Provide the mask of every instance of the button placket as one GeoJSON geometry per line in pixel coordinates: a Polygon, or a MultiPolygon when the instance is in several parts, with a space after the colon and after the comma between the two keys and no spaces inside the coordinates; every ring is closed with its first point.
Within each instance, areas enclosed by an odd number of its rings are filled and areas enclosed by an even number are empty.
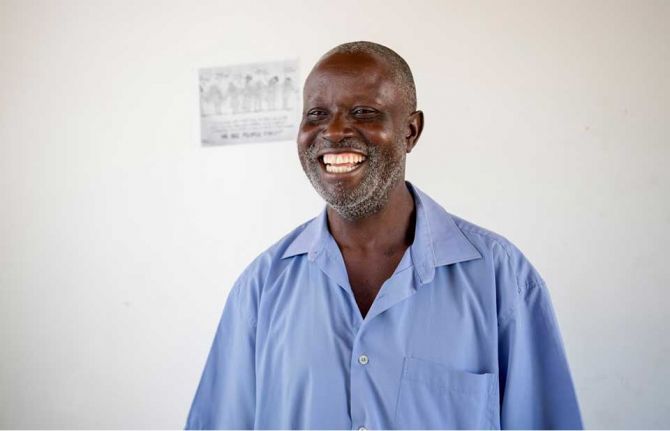
{"type": "Polygon", "coordinates": [[[366,400],[369,399],[369,387],[368,368],[369,358],[365,352],[367,347],[364,341],[364,334],[366,325],[364,321],[359,321],[360,325],[359,332],[355,335],[350,358],[350,414],[353,430],[368,430],[364,424],[368,421],[366,410],[368,408],[366,400]]]}

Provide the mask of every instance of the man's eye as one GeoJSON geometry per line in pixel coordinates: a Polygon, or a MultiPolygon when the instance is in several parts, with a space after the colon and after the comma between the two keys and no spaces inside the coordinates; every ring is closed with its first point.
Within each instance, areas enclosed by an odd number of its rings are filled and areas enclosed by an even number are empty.
{"type": "Polygon", "coordinates": [[[323,118],[326,114],[326,112],[322,110],[311,110],[307,113],[307,117],[310,119],[318,119],[323,118]]]}
{"type": "Polygon", "coordinates": [[[369,108],[355,108],[352,112],[352,114],[358,117],[371,117],[376,115],[377,111],[373,109],[369,108]]]}

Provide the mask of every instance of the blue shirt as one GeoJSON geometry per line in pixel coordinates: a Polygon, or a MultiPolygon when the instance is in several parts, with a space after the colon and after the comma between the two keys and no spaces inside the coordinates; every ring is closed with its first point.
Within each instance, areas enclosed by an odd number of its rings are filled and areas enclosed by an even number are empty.
{"type": "Polygon", "coordinates": [[[341,252],[328,230],[326,212],[302,225],[255,259],[237,280],[228,297],[186,424],[187,428],[359,429],[430,428],[582,428],[580,413],[557,322],[544,281],[522,253],[505,238],[450,214],[417,188],[407,183],[415,199],[416,219],[414,240],[391,277],[383,284],[365,318],[360,313],[351,288],[341,252]]]}

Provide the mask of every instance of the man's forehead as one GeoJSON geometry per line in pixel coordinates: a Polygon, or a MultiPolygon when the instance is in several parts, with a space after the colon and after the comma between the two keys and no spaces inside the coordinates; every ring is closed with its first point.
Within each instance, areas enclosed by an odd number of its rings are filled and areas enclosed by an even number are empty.
{"type": "Polygon", "coordinates": [[[358,87],[396,87],[388,63],[378,56],[365,53],[333,53],[322,58],[314,67],[305,81],[305,96],[309,93],[323,91],[336,85],[336,81],[342,79],[351,81],[351,85],[358,87]]]}
{"type": "Polygon", "coordinates": [[[389,68],[389,64],[384,59],[377,55],[365,52],[335,52],[323,56],[315,65],[313,71],[321,70],[340,71],[344,72],[353,70],[366,69],[374,69],[380,72],[386,72],[389,68]]]}

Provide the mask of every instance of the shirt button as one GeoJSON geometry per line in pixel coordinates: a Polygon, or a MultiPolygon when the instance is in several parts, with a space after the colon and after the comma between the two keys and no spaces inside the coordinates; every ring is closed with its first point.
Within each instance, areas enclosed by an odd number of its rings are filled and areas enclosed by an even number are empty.
{"type": "MultiPolygon", "coordinates": [[[[369,358],[365,355],[360,355],[358,359],[358,360],[361,365],[365,365],[369,362],[369,358]]],[[[365,427],[360,427],[364,430],[363,431],[365,430],[365,427]]],[[[359,429],[360,431],[360,428],[359,429]]]]}
{"type": "Polygon", "coordinates": [[[362,426],[358,428],[358,431],[367,431],[367,428],[363,426],[362,426]]]}

